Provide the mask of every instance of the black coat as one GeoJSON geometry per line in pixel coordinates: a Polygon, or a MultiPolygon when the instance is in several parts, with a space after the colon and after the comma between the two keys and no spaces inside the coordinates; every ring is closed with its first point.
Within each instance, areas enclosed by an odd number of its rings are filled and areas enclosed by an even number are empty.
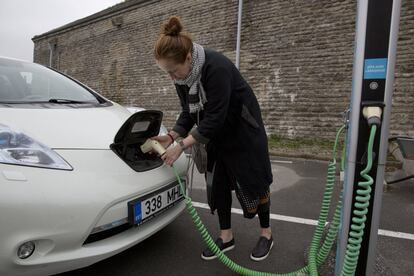
{"type": "Polygon", "coordinates": [[[197,141],[207,145],[208,161],[208,167],[211,168],[217,158],[221,158],[233,173],[240,185],[253,195],[263,194],[273,180],[268,150],[267,138],[261,115],[259,104],[251,88],[241,75],[238,70],[228,58],[218,52],[205,48],[206,59],[201,72],[201,82],[205,90],[207,101],[204,105],[204,109],[199,115],[199,123],[197,123],[197,115],[189,113],[188,97],[189,87],[185,85],[175,85],[182,107],[182,111],[173,129],[184,137],[190,132],[197,141]],[[196,123],[197,127],[190,131],[196,123]]]}

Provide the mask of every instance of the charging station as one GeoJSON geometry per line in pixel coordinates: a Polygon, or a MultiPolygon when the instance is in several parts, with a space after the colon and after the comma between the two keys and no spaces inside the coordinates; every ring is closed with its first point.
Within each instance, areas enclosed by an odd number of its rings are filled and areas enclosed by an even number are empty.
{"type": "Polygon", "coordinates": [[[349,234],[352,215],[355,209],[356,186],[361,180],[360,172],[366,164],[367,140],[369,136],[369,126],[362,112],[363,108],[370,106],[380,107],[382,111],[381,123],[375,136],[373,164],[370,174],[374,181],[370,198],[362,239],[355,275],[373,275],[376,255],[376,248],[382,200],[384,175],[388,144],[389,127],[394,79],[394,74],[401,2],[400,0],[359,0],[357,7],[356,34],[355,43],[352,92],[350,107],[350,114],[346,149],[347,153],[347,158],[344,183],[342,216],[337,251],[335,275],[340,275],[343,269],[349,234]]]}

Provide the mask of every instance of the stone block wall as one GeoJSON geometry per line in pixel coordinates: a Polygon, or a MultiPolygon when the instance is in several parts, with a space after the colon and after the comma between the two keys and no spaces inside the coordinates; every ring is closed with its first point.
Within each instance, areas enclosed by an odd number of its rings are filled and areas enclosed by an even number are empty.
{"type": "MultiPolygon", "coordinates": [[[[355,31],[356,1],[346,0],[280,0],[244,1],[241,43],[240,68],[242,74],[253,88],[259,100],[268,134],[276,134],[286,137],[310,137],[332,139],[337,128],[342,122],[342,113],[348,106],[351,92],[353,52],[355,31]]],[[[238,0],[195,0],[191,1],[143,0],[129,0],[96,14],[33,38],[34,44],[34,62],[49,65],[49,42],[56,44],[52,62],[54,67],[78,79],[110,99],[122,104],[162,110],[166,126],[171,127],[180,109],[174,87],[168,77],[156,66],[152,53],[153,46],[162,24],[172,15],[180,15],[187,31],[192,33],[194,41],[206,47],[214,48],[235,60],[238,0]]],[[[414,135],[414,1],[403,0],[398,47],[395,86],[391,124],[391,134],[414,135]]]]}

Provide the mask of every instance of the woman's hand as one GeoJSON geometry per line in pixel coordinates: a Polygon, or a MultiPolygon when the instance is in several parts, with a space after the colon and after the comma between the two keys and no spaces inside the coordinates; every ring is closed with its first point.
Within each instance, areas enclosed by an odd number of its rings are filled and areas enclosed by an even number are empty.
{"type": "Polygon", "coordinates": [[[173,147],[168,148],[165,153],[161,156],[161,158],[167,165],[172,166],[174,162],[178,159],[181,154],[182,154],[183,150],[180,145],[179,146],[178,144],[173,147]]]}
{"type": "Polygon", "coordinates": [[[157,141],[166,149],[173,143],[173,142],[170,136],[168,135],[162,135],[160,136],[155,136],[150,138],[157,141]]]}

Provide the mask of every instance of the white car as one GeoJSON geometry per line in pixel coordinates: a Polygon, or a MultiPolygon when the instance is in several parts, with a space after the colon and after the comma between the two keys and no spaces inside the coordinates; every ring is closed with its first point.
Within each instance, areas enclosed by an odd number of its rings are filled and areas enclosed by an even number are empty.
{"type": "MultiPolygon", "coordinates": [[[[155,233],[174,220],[185,208],[176,177],[171,167],[165,165],[157,155],[142,153],[139,146],[148,138],[162,133],[162,112],[145,110],[135,113],[105,98],[79,82],[61,73],[37,64],[0,57],[0,275],[49,275],[87,266],[118,253],[136,244],[155,233]]],[[[180,175],[184,177],[186,161],[184,155],[174,163],[180,175]]]]}

